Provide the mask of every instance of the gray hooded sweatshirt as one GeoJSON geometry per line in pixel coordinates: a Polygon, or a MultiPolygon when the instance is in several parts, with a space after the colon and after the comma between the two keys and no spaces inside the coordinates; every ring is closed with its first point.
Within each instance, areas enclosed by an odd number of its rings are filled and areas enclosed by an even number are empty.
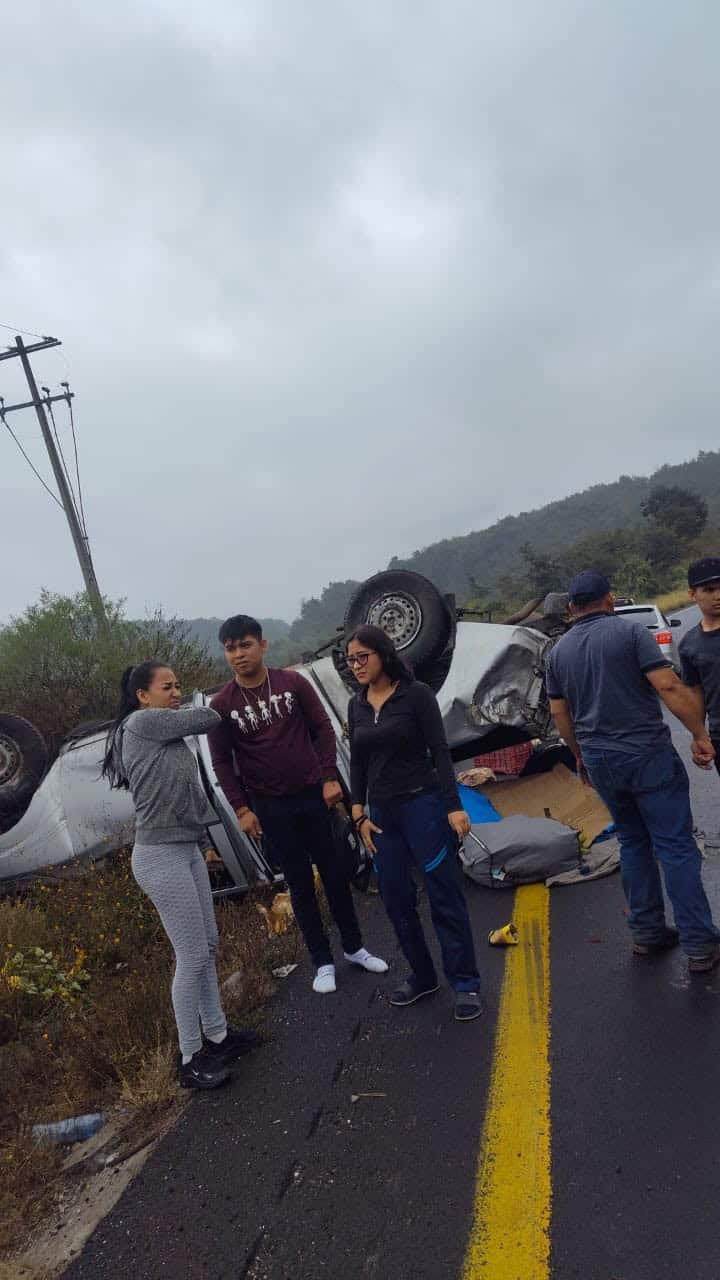
{"type": "Polygon", "coordinates": [[[123,775],[127,777],[136,810],[136,845],[196,843],[203,836],[205,827],[218,819],[210,805],[199,778],[196,759],[184,740],[187,736],[206,734],[220,722],[220,716],[209,707],[176,709],[147,708],[131,713],[120,727],[115,746],[116,760],[123,775]]]}

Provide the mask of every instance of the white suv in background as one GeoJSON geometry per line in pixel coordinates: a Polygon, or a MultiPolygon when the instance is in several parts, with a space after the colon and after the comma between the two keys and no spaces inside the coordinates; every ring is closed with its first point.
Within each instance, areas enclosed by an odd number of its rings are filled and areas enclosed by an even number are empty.
{"type": "Polygon", "coordinates": [[[678,673],[680,669],[679,653],[671,630],[682,625],[679,619],[669,620],[657,605],[650,603],[634,604],[616,605],[615,610],[616,614],[628,617],[631,621],[640,622],[647,626],[653,633],[663,655],[678,673]]]}

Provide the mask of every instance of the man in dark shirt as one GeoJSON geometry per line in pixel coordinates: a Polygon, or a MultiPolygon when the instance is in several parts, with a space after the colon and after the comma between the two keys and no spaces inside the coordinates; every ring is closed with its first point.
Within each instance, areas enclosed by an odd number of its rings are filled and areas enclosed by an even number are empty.
{"type": "Polygon", "coordinates": [[[317,865],[332,915],[340,932],[346,960],[374,973],[386,972],[387,964],[364,948],[347,875],[335,848],[329,810],[344,799],[337,772],[335,734],[317,695],[303,675],[291,670],[268,669],[265,664],[266,645],[259,622],[246,615],[237,615],[224,622],[218,635],[234,677],[212,700],[211,705],[221,716],[221,724],[208,735],[212,759],[221,786],[236,812],[241,829],[254,839],[266,833],[279,859],[289,889],[296,918],[317,971],[312,987],[322,995],[337,990],[333,957],[316,898],[312,864],[317,865]]]}
{"type": "Polygon", "coordinates": [[[716,753],[715,764],[720,772],[720,557],[707,557],[693,562],[688,569],[689,594],[702,613],[700,622],[682,638],[679,648],[683,681],[691,690],[696,700],[698,713],[704,721],[707,715],[710,735],[716,753]]]}
{"type": "Polygon", "coordinates": [[[574,624],[569,634],[559,640],[547,659],[547,690],[557,729],[577,758],[579,773],[591,782],[613,816],[620,840],[622,881],[629,908],[628,918],[635,954],[646,955],[674,946],[679,939],[688,956],[690,972],[706,972],[720,962],[720,931],[715,927],[701,878],[701,857],[694,839],[687,772],[674,747],[660,707],[660,698],[693,735],[692,752],[695,764],[710,768],[715,754],[693,695],[684,687],[662,655],[652,634],[643,626],[615,615],[610,583],[603,575],[591,570],[578,574],[569,587],[574,624]],[[662,868],[677,928],[667,927],[658,862],[662,868]]]}

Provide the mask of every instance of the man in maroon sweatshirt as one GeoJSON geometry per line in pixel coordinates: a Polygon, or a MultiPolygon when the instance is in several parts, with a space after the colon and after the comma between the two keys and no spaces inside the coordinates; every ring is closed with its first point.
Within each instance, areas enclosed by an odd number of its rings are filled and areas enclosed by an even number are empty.
{"type": "Polygon", "coordinates": [[[331,911],[340,932],[345,958],[371,972],[386,972],[387,964],[364,949],[347,875],[335,848],[329,810],[344,799],[336,768],[336,743],[331,723],[315,691],[303,675],[291,670],[268,669],[265,664],[267,644],[258,621],[246,615],[235,615],[224,622],[218,634],[234,677],[212,700],[211,707],[221,715],[221,722],[208,736],[216,774],[245,834],[257,839],[266,833],[277,855],[290,892],[295,915],[317,972],[312,986],[319,994],[336,991],[334,960],[317,903],[312,866],[317,865],[331,911]]]}

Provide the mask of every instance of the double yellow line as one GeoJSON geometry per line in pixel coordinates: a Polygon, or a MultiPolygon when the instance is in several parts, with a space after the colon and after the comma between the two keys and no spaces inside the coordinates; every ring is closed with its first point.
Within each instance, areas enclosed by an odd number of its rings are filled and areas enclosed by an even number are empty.
{"type": "Polygon", "coordinates": [[[496,1035],[493,1066],[475,1190],[473,1219],[462,1280],[548,1280],[550,1263],[551,1174],[550,1103],[549,891],[542,885],[528,885],[517,890],[513,918],[520,935],[520,945],[508,950],[496,1035]]]}

